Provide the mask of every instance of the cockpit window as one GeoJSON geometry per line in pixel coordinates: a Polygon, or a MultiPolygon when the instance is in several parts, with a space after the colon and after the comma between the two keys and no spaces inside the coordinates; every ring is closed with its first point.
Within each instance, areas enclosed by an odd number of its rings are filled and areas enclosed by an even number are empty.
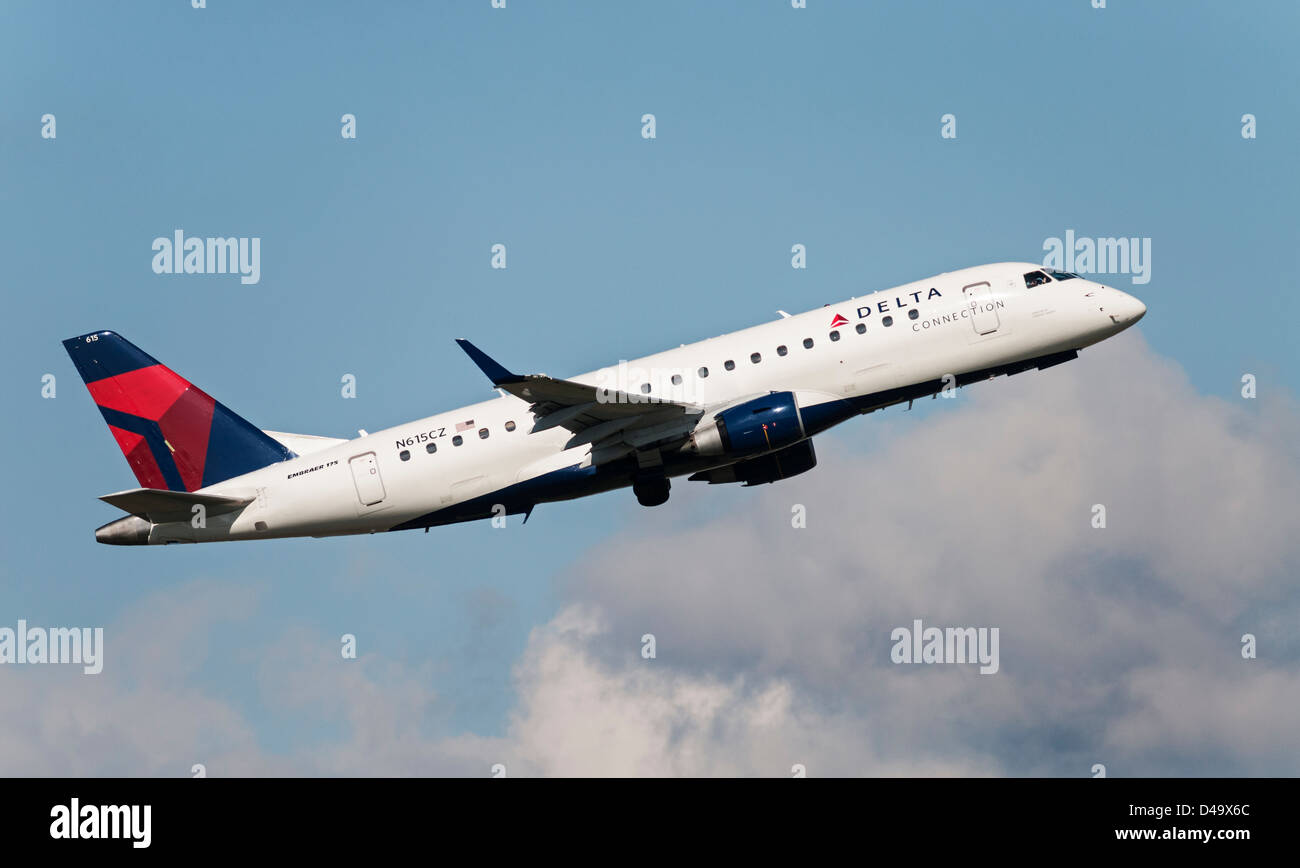
{"type": "Polygon", "coordinates": [[[1059,281],[1078,278],[1078,275],[1072,273],[1054,270],[1049,270],[1048,273],[1054,278],[1059,281]]]}
{"type": "Polygon", "coordinates": [[[1050,282],[1051,278],[1042,271],[1033,271],[1023,275],[1027,288],[1032,288],[1050,282]]]}

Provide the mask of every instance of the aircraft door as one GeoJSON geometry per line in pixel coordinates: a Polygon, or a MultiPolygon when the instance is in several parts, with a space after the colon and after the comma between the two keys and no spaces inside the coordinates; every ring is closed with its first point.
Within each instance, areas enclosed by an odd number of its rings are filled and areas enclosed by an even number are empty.
{"type": "Polygon", "coordinates": [[[986,281],[963,287],[963,294],[969,304],[970,316],[974,330],[977,335],[985,335],[993,333],[999,328],[1000,322],[991,294],[990,284],[986,281]]]}
{"type": "Polygon", "coordinates": [[[378,469],[376,456],[374,452],[370,452],[350,458],[350,465],[359,501],[364,506],[372,506],[384,500],[386,494],[378,469]]]}

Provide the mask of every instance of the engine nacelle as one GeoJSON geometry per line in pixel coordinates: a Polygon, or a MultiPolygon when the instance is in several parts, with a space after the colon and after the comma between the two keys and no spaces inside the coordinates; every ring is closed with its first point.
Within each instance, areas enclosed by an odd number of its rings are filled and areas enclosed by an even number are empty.
{"type": "Polygon", "coordinates": [[[719,484],[739,482],[747,486],[774,482],[806,472],[816,466],[817,461],[811,438],[807,439],[786,448],[729,465],[697,473],[689,478],[694,481],[705,481],[711,484],[719,484]]]}
{"type": "Polygon", "coordinates": [[[787,390],[753,399],[718,412],[711,420],[701,423],[692,434],[686,449],[701,455],[725,455],[748,456],[779,450],[798,442],[806,435],[795,395],[787,390]]]}

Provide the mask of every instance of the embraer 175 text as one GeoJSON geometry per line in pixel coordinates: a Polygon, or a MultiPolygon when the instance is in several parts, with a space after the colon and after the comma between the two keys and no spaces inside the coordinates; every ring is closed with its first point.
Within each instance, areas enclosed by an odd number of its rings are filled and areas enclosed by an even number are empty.
{"type": "Polygon", "coordinates": [[[458,343],[501,393],[501,397],[349,440],[260,430],[114,332],[101,330],[63,342],[142,487],[101,497],[129,514],[97,529],[98,542],[131,545],[353,534],[420,528],[510,514],[530,514],[536,505],[631,486],[639,502],[650,507],[667,501],[671,478],[751,485],[789,478],[816,466],[812,437],[856,415],[1004,374],[1051,367],[1136,323],[1146,312],[1142,302],[1119,290],[1029,263],[1002,263],[967,269],[830,305],[566,380],[512,373],[465,339],[458,343]]]}

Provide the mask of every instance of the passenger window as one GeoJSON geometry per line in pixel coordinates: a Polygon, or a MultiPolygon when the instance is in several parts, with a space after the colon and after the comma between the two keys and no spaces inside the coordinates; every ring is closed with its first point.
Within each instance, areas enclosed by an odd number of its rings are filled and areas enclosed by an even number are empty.
{"type": "Polygon", "coordinates": [[[400,459],[403,461],[408,461],[410,458],[410,454],[409,450],[402,450],[399,454],[400,459]]]}
{"type": "Polygon", "coordinates": [[[778,357],[779,356],[783,357],[787,355],[788,351],[787,347],[784,345],[780,345],[777,348],[778,357]]]}
{"type": "Polygon", "coordinates": [[[455,435],[452,440],[453,446],[460,447],[463,443],[463,437],[460,435],[455,435]]]}
{"type": "Polygon", "coordinates": [[[832,342],[838,341],[840,338],[840,334],[838,330],[833,330],[829,333],[829,337],[832,342]]]}
{"type": "Polygon", "coordinates": [[[863,323],[858,323],[855,328],[858,334],[864,334],[866,331],[866,325],[863,323]]]}
{"type": "Polygon", "coordinates": [[[706,378],[710,375],[707,367],[702,367],[697,371],[698,375],[701,379],[706,378]]]}
{"type": "Polygon", "coordinates": [[[1041,271],[1034,271],[1025,274],[1024,278],[1027,288],[1032,288],[1050,282],[1048,275],[1041,271]]]}
{"type": "Polygon", "coordinates": [[[489,429],[485,427],[478,430],[478,436],[482,439],[488,439],[490,434],[489,429]]]}
{"type": "Polygon", "coordinates": [[[814,344],[813,340],[810,338],[805,338],[803,341],[803,346],[806,348],[812,348],[814,344]]]}
{"type": "Polygon", "coordinates": [[[426,453],[432,454],[436,452],[437,448],[437,443],[431,442],[426,445],[426,453]]]}
{"type": "Polygon", "coordinates": [[[672,385],[680,385],[682,382],[682,377],[678,374],[674,374],[671,379],[672,385]]]}
{"type": "Polygon", "coordinates": [[[648,382],[641,385],[640,389],[643,394],[649,394],[651,390],[651,386],[648,382]]]}
{"type": "Polygon", "coordinates": [[[734,370],[735,364],[733,360],[727,360],[724,364],[725,370],[730,371],[734,370]]]}
{"type": "Polygon", "coordinates": [[[910,309],[908,315],[909,319],[916,320],[919,316],[919,311],[916,309],[910,309]]]}
{"type": "Polygon", "coordinates": [[[512,420],[505,422],[505,430],[509,432],[516,430],[516,423],[512,420]]]}
{"type": "Polygon", "coordinates": [[[751,354],[750,358],[752,364],[757,364],[761,362],[761,354],[757,352],[751,354]]]}
{"type": "Polygon", "coordinates": [[[887,315],[882,318],[882,324],[886,327],[892,326],[893,320],[892,316],[887,315]]]}

